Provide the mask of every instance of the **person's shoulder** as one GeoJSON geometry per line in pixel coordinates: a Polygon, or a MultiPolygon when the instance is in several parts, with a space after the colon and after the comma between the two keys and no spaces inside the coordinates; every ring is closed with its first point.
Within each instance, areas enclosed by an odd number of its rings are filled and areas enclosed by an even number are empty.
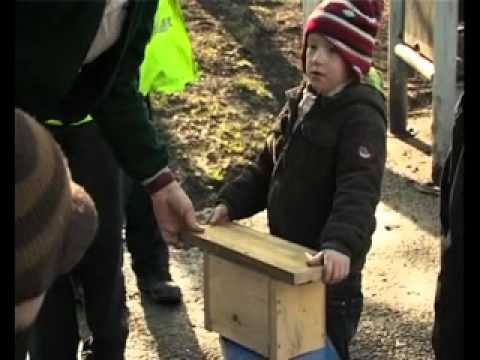
{"type": "Polygon", "coordinates": [[[342,95],[344,98],[349,100],[353,103],[364,103],[368,104],[371,103],[375,103],[384,107],[385,103],[385,95],[374,86],[370,84],[362,82],[356,82],[350,84],[342,91],[342,95]]]}
{"type": "Polygon", "coordinates": [[[352,84],[343,89],[339,95],[335,105],[338,110],[335,115],[339,120],[339,130],[348,138],[357,134],[374,133],[379,135],[386,136],[387,127],[386,112],[383,99],[381,95],[376,89],[364,84],[352,84]]]}
{"type": "Polygon", "coordinates": [[[382,93],[372,86],[364,83],[355,83],[350,85],[342,91],[340,101],[339,99],[340,106],[348,111],[358,115],[353,118],[363,118],[362,114],[369,115],[364,118],[374,119],[381,122],[386,125],[386,114],[385,99],[382,93]]]}

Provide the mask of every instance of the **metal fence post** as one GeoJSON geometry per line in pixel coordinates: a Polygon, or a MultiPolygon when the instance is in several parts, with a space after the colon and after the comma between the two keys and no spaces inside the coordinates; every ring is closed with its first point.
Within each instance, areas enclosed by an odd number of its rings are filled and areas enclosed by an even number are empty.
{"type": "Polygon", "coordinates": [[[389,82],[388,116],[391,133],[401,137],[407,133],[406,128],[408,107],[407,84],[407,65],[396,55],[394,50],[396,45],[403,42],[404,22],[404,8],[405,4],[404,0],[391,0],[390,7],[389,32],[388,72],[389,82]]]}
{"type": "Polygon", "coordinates": [[[432,155],[432,178],[434,183],[438,184],[440,179],[441,173],[450,145],[451,130],[453,123],[457,91],[456,76],[457,38],[458,12],[458,0],[437,0],[435,4],[434,39],[434,61],[436,70],[434,76],[432,94],[433,94],[432,155]]]}

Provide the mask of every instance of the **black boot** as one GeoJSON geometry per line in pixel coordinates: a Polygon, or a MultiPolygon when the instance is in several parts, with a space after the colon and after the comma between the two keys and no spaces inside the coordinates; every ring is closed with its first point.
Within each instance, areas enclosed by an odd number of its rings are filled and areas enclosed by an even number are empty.
{"type": "Polygon", "coordinates": [[[159,278],[154,274],[148,274],[141,276],[137,276],[137,285],[139,289],[153,301],[158,304],[169,305],[177,305],[181,303],[182,297],[182,293],[180,287],[176,285],[173,280],[164,280],[159,278]]]}

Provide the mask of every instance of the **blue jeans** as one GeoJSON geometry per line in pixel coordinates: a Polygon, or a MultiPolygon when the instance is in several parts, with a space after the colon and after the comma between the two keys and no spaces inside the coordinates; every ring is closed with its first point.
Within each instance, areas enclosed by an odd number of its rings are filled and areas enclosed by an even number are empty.
{"type": "Polygon", "coordinates": [[[327,333],[333,344],[341,360],[350,360],[349,349],[349,345],[357,330],[363,306],[363,296],[357,296],[353,297],[345,296],[337,297],[333,296],[327,300],[327,333]]]}
{"type": "MultiPolygon", "coordinates": [[[[261,355],[246,348],[224,337],[220,337],[220,343],[222,351],[223,356],[225,360],[265,360],[266,358],[261,355]]],[[[326,344],[324,348],[312,351],[308,353],[302,354],[291,360],[340,360],[329,338],[327,338],[326,344]]]]}
{"type": "MultiPolygon", "coordinates": [[[[349,360],[349,344],[356,332],[363,306],[363,297],[358,295],[354,297],[344,296],[338,296],[330,297],[327,301],[327,342],[325,348],[305,354],[300,355],[293,360],[349,360]]],[[[221,336],[220,342],[224,356],[226,360],[265,360],[263,356],[221,336]]]]}

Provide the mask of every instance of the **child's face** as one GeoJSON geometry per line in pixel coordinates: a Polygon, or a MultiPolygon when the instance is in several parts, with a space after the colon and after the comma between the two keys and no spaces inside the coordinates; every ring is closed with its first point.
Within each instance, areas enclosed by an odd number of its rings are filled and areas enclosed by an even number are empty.
{"type": "Polygon", "coordinates": [[[339,53],[337,52],[335,47],[328,42],[325,37],[317,33],[310,33],[307,38],[306,61],[306,75],[311,85],[318,93],[323,95],[327,94],[338,86],[348,81],[350,76],[350,69],[339,53]]]}

